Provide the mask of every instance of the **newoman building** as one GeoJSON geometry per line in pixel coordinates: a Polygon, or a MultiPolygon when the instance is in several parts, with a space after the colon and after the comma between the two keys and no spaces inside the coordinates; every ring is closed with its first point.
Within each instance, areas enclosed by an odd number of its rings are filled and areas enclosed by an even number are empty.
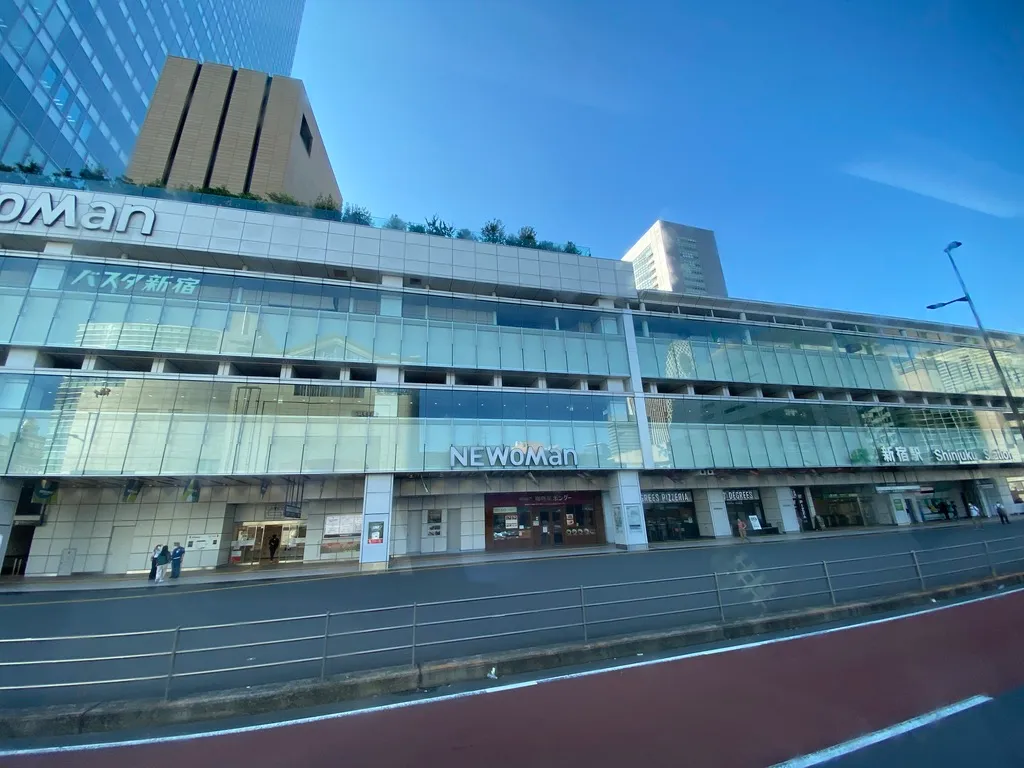
{"type": "MultiPolygon", "coordinates": [[[[333,214],[158,190],[165,198],[132,196],[133,189],[34,187],[25,181],[0,185],[0,529],[6,571],[35,575],[146,570],[154,545],[182,541],[189,567],[261,563],[276,537],[281,561],[355,560],[382,568],[393,558],[456,552],[502,552],[601,545],[640,548],[680,539],[732,536],[741,518],[755,534],[780,535],[816,527],[922,524],[999,500],[1012,512],[1020,486],[1022,445],[978,335],[966,328],[725,298],[636,290],[630,263],[343,223],[333,214]]],[[[1024,397],[1024,344],[1018,336],[996,333],[999,354],[1018,394],[1024,397]]]]}

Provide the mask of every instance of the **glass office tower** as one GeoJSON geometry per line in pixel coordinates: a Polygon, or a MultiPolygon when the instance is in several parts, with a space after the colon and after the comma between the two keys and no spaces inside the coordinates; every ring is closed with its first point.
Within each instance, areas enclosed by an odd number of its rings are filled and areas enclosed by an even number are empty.
{"type": "Polygon", "coordinates": [[[124,172],[166,55],[176,55],[279,74],[290,74],[305,0],[0,0],[0,162],[7,166],[34,161],[48,174],[67,168],[76,173],[83,167],[103,167],[112,178],[124,172]]]}

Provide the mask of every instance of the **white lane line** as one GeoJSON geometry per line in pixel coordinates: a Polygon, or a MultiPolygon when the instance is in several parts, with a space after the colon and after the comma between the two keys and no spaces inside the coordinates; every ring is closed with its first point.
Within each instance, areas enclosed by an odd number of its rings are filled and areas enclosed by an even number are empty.
{"type": "Polygon", "coordinates": [[[147,745],[212,738],[277,729],[363,715],[367,715],[524,688],[556,682],[593,676],[749,649],[903,620],[1002,597],[1024,591],[1024,586],[950,604],[946,604],[908,613],[832,628],[689,653],[554,676],[456,693],[288,720],[240,727],[151,738],[6,751],[0,749],[0,757],[49,754],[147,745]]]}
{"type": "Polygon", "coordinates": [[[806,768],[819,765],[909,732],[993,700],[990,696],[978,695],[903,722],[859,737],[827,749],[777,764],[774,768],[806,768]]]}

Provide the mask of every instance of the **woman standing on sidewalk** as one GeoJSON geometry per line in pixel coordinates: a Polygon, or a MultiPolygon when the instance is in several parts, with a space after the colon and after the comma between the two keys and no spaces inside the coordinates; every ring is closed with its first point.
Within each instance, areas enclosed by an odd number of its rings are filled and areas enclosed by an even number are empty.
{"type": "Polygon", "coordinates": [[[739,534],[741,541],[747,541],[747,525],[742,517],[737,517],[737,530],[739,534]]]}
{"type": "Polygon", "coordinates": [[[162,583],[165,579],[165,574],[167,566],[170,561],[170,552],[166,544],[160,550],[156,560],[156,583],[162,583]]]}

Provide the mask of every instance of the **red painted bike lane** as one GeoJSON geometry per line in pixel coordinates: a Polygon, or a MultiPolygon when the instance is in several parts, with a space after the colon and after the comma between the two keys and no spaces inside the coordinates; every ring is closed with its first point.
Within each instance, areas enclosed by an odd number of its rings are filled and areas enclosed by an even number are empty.
{"type": "Polygon", "coordinates": [[[1024,630],[1024,591],[920,615],[812,636],[501,691],[264,730],[183,741],[2,759],[1,764],[21,768],[243,765],[250,766],[451,766],[455,768],[574,765],[715,766],[763,766],[824,748],[977,694],[997,695],[1024,684],[1020,645],[1024,630]]]}

